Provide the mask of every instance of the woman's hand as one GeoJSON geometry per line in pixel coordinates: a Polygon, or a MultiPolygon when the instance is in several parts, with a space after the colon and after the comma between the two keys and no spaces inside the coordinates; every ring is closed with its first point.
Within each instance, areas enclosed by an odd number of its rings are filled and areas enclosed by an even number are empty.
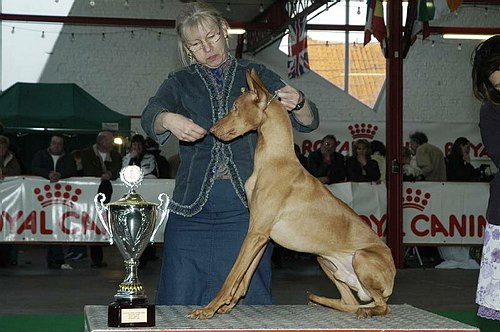
{"type": "Polygon", "coordinates": [[[284,87],[276,91],[277,95],[280,99],[280,100],[283,105],[287,110],[291,110],[295,108],[296,107],[298,103],[302,101],[303,96],[299,91],[292,87],[288,85],[285,85],[284,87]]]}
{"type": "Polygon", "coordinates": [[[180,141],[193,142],[198,140],[206,136],[207,132],[206,130],[195,123],[190,119],[182,115],[168,112],[165,112],[158,115],[155,125],[156,131],[158,133],[164,132],[168,130],[172,132],[180,141]]]}

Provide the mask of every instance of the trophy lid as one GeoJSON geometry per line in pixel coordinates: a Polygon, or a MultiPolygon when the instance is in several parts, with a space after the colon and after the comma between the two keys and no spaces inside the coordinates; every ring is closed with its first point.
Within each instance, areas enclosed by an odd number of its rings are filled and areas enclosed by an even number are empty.
{"type": "Polygon", "coordinates": [[[125,195],[115,202],[107,204],[109,206],[140,206],[145,207],[158,206],[158,204],[145,201],[142,196],[135,191],[135,190],[141,183],[144,177],[142,169],[138,166],[134,165],[130,165],[123,168],[120,172],[120,178],[123,183],[130,189],[125,195]]]}

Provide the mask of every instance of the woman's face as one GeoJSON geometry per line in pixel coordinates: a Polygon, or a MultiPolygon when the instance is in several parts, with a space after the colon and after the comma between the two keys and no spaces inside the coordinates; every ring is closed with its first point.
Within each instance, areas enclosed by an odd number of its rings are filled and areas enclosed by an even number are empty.
{"type": "Polygon", "coordinates": [[[144,148],[142,144],[143,143],[137,142],[133,142],[131,145],[130,149],[131,151],[135,151],[137,154],[138,155],[142,154],[143,150],[144,152],[144,148]]]}
{"type": "Polygon", "coordinates": [[[356,147],[356,151],[358,156],[366,156],[367,152],[367,146],[363,144],[358,144],[356,147]]]}
{"type": "Polygon", "coordinates": [[[500,69],[494,72],[489,76],[489,80],[495,89],[500,92],[500,69]]]}
{"type": "Polygon", "coordinates": [[[220,29],[216,24],[211,24],[207,25],[200,25],[187,30],[185,45],[189,53],[195,58],[197,62],[210,68],[216,68],[226,61],[227,57],[227,49],[225,39],[225,33],[224,29],[220,29]]]}
{"type": "Polygon", "coordinates": [[[463,156],[468,156],[470,152],[470,143],[465,143],[467,144],[462,144],[461,147],[461,151],[462,149],[463,156]]]}

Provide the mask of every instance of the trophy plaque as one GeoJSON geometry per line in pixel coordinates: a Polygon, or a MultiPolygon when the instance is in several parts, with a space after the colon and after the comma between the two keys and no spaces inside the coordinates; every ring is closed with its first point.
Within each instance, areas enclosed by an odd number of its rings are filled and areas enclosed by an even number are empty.
{"type": "Polygon", "coordinates": [[[149,242],[153,243],[155,235],[162,224],[168,217],[168,211],[169,198],[165,193],[161,193],[158,197],[160,204],[146,202],[135,190],[141,183],[143,179],[143,173],[140,167],[132,165],[123,168],[120,173],[120,179],[128,188],[128,192],[116,202],[104,204],[106,196],[99,192],[94,199],[95,206],[99,217],[109,236],[110,245],[115,243],[124,259],[125,271],[125,278],[120,284],[117,292],[114,296],[114,301],[108,305],[108,327],[148,327],[155,326],[155,305],[148,302],[143,286],[139,280],[137,271],[139,259],[149,242]]]}

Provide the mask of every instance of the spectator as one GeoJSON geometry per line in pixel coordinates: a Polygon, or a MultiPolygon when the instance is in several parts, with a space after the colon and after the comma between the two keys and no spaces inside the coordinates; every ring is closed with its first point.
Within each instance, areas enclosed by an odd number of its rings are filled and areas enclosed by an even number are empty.
{"type": "Polygon", "coordinates": [[[146,137],[145,141],[145,145],[146,151],[154,156],[158,169],[158,177],[163,179],[170,178],[170,167],[169,163],[165,157],[161,153],[159,148],[159,144],[149,137],[146,137]]]}
{"type": "Polygon", "coordinates": [[[379,181],[381,182],[385,182],[386,180],[386,148],[383,142],[382,142],[378,140],[373,140],[370,144],[371,149],[372,153],[371,158],[377,162],[381,176],[379,181]]]}
{"type": "MultiPolygon", "coordinates": [[[[420,175],[417,176],[417,181],[446,181],[446,169],[444,155],[442,151],[437,147],[428,143],[428,137],[422,132],[417,131],[410,135],[410,147],[415,156],[417,166],[420,170],[420,175]]],[[[446,259],[442,256],[447,256],[445,252],[447,249],[443,247],[443,254],[437,247],[425,247],[419,246],[418,249],[421,255],[425,257],[428,257],[429,261],[438,261],[441,259],[446,259]]]]}
{"type": "Polygon", "coordinates": [[[417,131],[410,135],[410,146],[415,154],[417,165],[421,171],[421,175],[416,179],[419,181],[425,180],[426,181],[446,181],[446,169],[444,155],[442,151],[437,147],[429,143],[428,144],[428,139],[425,133],[417,131]]]}
{"type": "Polygon", "coordinates": [[[82,177],[83,175],[83,171],[82,154],[81,150],[75,150],[71,152],[71,154],[74,160],[76,167],[76,176],[82,177]]]}
{"type": "Polygon", "coordinates": [[[122,164],[122,168],[129,165],[135,165],[140,167],[143,172],[144,178],[158,178],[159,176],[157,164],[154,156],[146,151],[144,137],[138,134],[132,137],[130,144],[130,148],[128,153],[123,157],[122,164]]]}
{"type": "Polygon", "coordinates": [[[404,147],[403,148],[402,156],[403,160],[403,181],[410,181],[414,182],[418,178],[421,173],[421,171],[416,164],[416,161],[414,157],[410,148],[404,147]]]}
{"type": "MultiPolygon", "coordinates": [[[[37,151],[34,155],[32,161],[32,171],[33,175],[39,176],[43,177],[51,182],[57,182],[61,179],[69,178],[76,174],[76,168],[74,160],[70,154],[66,154],[64,150],[64,138],[60,135],[52,135],[48,148],[37,151]]],[[[56,269],[69,270],[73,268],[65,262],[65,257],[62,245],[49,245],[46,258],[49,269],[56,269]]]]}
{"type": "MultiPolygon", "coordinates": [[[[103,193],[106,198],[103,203],[110,203],[113,190],[111,181],[118,179],[122,163],[122,157],[117,151],[113,150],[113,145],[114,137],[112,133],[108,131],[102,131],[97,135],[95,144],[82,150],[82,158],[83,176],[95,177],[100,179],[100,184],[98,189],[98,193],[103,193]]],[[[90,245],[91,268],[99,268],[107,266],[107,263],[103,261],[103,252],[102,245],[90,245]]]]}
{"type": "MultiPolygon", "coordinates": [[[[10,149],[10,140],[6,136],[0,135],[0,181],[4,180],[7,176],[16,176],[21,175],[21,169],[20,165],[15,156],[10,149]]],[[[11,244],[0,244],[0,267],[4,267],[10,265],[17,265],[17,251],[15,247],[11,244]]]]}
{"type": "Polygon", "coordinates": [[[297,157],[300,163],[303,167],[307,169],[307,158],[301,152],[301,150],[299,146],[300,145],[294,144],[294,150],[297,157]]]}
{"type": "Polygon", "coordinates": [[[364,139],[358,139],[353,146],[353,155],[347,158],[346,162],[347,180],[355,182],[378,182],[380,179],[380,170],[377,162],[371,158],[371,152],[370,143],[364,139]]]}
{"type": "Polygon", "coordinates": [[[345,159],[343,155],[335,151],[337,144],[336,136],[330,134],[322,138],[320,148],[309,154],[307,168],[311,174],[324,184],[329,184],[343,182],[346,178],[345,159]]]}
{"type": "Polygon", "coordinates": [[[65,152],[64,147],[64,138],[60,135],[53,135],[51,138],[50,143],[48,148],[36,152],[33,157],[32,162],[32,171],[33,175],[40,176],[50,180],[50,182],[56,182],[62,179],[68,178],[76,175],[76,166],[73,157],[65,152]]]}
{"type": "Polygon", "coordinates": [[[15,176],[21,174],[21,168],[19,163],[13,152],[10,149],[10,141],[8,137],[0,135],[0,180],[2,180],[7,176],[15,176]]]}
{"type": "MultiPolygon", "coordinates": [[[[481,102],[479,126],[483,143],[491,159],[497,168],[500,168],[500,135],[498,129],[500,125],[500,35],[496,35],[480,43],[475,49],[472,55],[472,82],[474,96],[481,102]]],[[[478,311],[478,316],[499,321],[500,317],[500,289],[499,285],[500,275],[500,261],[499,257],[500,243],[500,195],[500,176],[498,172],[490,183],[490,195],[486,214],[487,224],[484,231],[484,240],[482,252],[481,265],[476,296],[476,302],[479,306],[478,311]]]]}
{"type": "Polygon", "coordinates": [[[470,142],[467,138],[463,137],[458,137],[455,141],[446,159],[447,181],[459,181],[464,182],[475,181],[479,181],[480,173],[479,168],[474,168],[470,162],[470,142]]]}

